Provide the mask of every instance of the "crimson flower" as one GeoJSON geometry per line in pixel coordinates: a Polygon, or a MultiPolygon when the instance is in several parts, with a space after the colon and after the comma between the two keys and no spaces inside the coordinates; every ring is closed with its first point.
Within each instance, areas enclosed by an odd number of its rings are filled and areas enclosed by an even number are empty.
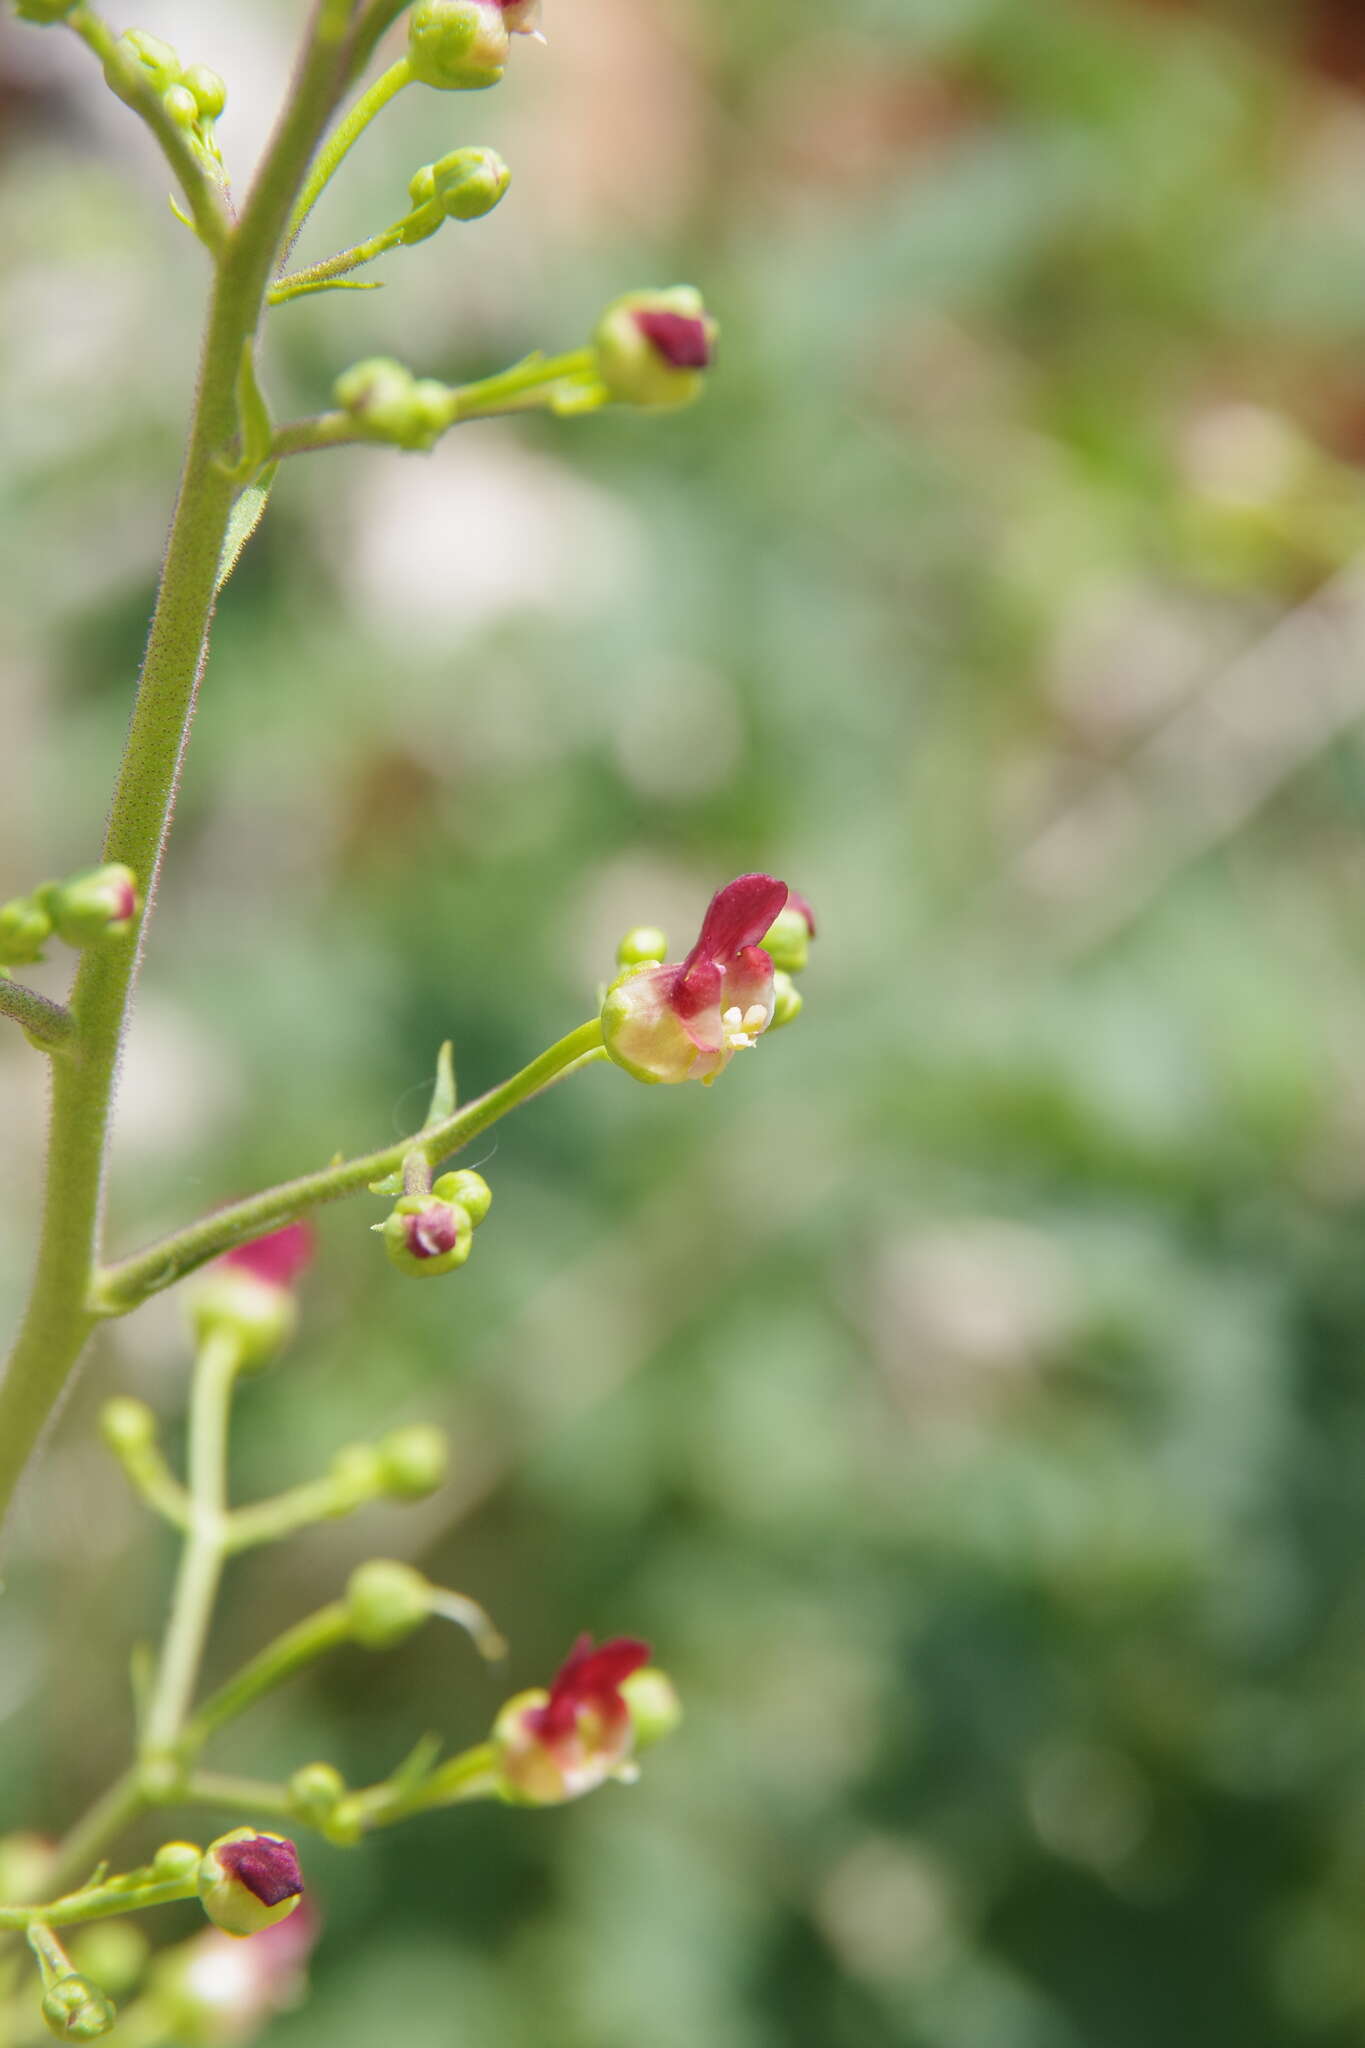
{"type": "Polygon", "coordinates": [[[650,1646],[636,1638],[615,1638],[594,1647],[590,1635],[580,1635],[548,1690],[520,1695],[506,1706],[495,1729],[504,1787],[509,1797],[535,1804],[558,1804],[596,1788],[621,1768],[634,1744],[634,1731],[630,1709],[621,1689],[624,1682],[648,1663],[650,1646]]]}
{"type": "Polygon", "coordinates": [[[760,943],[789,899],[788,885],[763,873],[740,875],[716,893],[708,909],[697,942],[681,962],[630,968],[611,985],[602,1013],[604,1044],[611,1058],[639,1079],[649,1082],[711,1081],[739,1050],[751,1048],[772,1020],[774,1005],[773,962],[760,943]]]}

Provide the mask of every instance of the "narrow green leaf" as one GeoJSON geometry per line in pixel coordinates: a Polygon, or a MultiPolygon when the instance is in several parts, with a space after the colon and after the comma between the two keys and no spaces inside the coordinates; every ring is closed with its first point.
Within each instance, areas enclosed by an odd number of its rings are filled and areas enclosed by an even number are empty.
{"type": "Polygon", "coordinates": [[[447,1039],[441,1046],[438,1055],[436,1080],[429,1110],[423,1129],[429,1129],[453,1116],[457,1105],[457,1091],[453,1055],[453,1043],[447,1039]]]}
{"type": "Polygon", "coordinates": [[[258,478],[241,492],[232,509],[221,552],[215,594],[219,593],[234,570],[241,555],[262,517],[279,465],[273,462],[263,470],[258,478]]]}

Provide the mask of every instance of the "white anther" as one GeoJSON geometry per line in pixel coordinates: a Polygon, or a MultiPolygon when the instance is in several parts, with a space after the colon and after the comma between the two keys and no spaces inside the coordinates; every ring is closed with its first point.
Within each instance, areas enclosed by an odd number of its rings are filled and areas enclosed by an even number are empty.
{"type": "Polygon", "coordinates": [[[745,1020],[742,1012],[738,1006],[733,1006],[722,1013],[722,1023],[733,1029],[742,1027],[745,1020]]]}
{"type": "Polygon", "coordinates": [[[749,1007],[742,1019],[743,1026],[746,1031],[755,1032],[761,1031],[766,1025],[768,1020],[768,1012],[764,1006],[755,1004],[749,1007]]]}

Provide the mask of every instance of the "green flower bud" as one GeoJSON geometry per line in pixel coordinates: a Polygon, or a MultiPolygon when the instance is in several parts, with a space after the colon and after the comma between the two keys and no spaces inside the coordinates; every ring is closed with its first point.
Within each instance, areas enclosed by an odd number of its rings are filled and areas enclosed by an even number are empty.
{"type": "Polygon", "coordinates": [[[401,1271],[413,1277],[433,1277],[465,1264],[472,1246],[472,1224],[465,1208],[438,1197],[433,1189],[432,1194],[401,1197],[387,1219],[378,1227],[390,1260],[401,1271]]]}
{"type": "Polygon", "coordinates": [[[503,159],[491,149],[475,147],[459,150],[438,161],[433,167],[434,196],[449,218],[467,221],[484,216],[499,203],[509,186],[511,173],[503,159]]]}
{"type": "Polygon", "coordinates": [[[159,94],[181,82],[182,72],[179,58],[173,47],[158,38],[140,30],[130,30],[117,40],[105,61],[104,70],[106,81],[115,95],[130,105],[137,105],[149,87],[159,94]]]}
{"type": "Polygon", "coordinates": [[[634,1732],[634,1748],[639,1750],[674,1733],[683,1720],[683,1707],[672,1682],[663,1671],[655,1667],[644,1667],[622,1681],[620,1691],[629,1711],[634,1732]]]}
{"type": "Polygon", "coordinates": [[[413,76],[421,82],[440,90],[484,89],[500,81],[510,49],[510,33],[498,0],[420,0],[409,21],[408,59],[413,76]]]}
{"type": "Polygon", "coordinates": [[[478,1227],[486,1217],[491,1206],[492,1194],[489,1185],[479,1173],[468,1169],[460,1169],[441,1176],[434,1184],[433,1192],[439,1199],[456,1204],[464,1210],[474,1228],[478,1227]]]}
{"type": "Polygon", "coordinates": [[[657,409],[677,408],[699,397],[713,353],[717,329],[695,288],[679,285],[667,290],[629,292],[608,306],[594,334],[599,378],[616,402],[657,409]]]}
{"type": "Polygon", "coordinates": [[[96,2039],[110,2032],[117,2018],[115,2005],[99,1987],[74,1972],[52,1984],[43,1997],[41,2008],[43,2018],[50,2032],[62,2040],[85,2041],[96,2039]]]}
{"type": "Polygon", "coordinates": [[[241,1938],[256,1934],[288,1917],[298,1907],[303,1891],[302,1875],[293,1841],[244,1826],[218,1838],[206,1852],[199,1867],[198,1888],[200,1900],[209,1919],[224,1932],[241,1938]]]}
{"type": "Polygon", "coordinates": [[[0,965],[28,965],[43,959],[42,947],[52,932],[52,919],[43,905],[33,898],[19,898],[0,906],[0,965]]]}
{"type": "Polygon", "coordinates": [[[198,1869],[204,1852],[197,1845],[182,1841],[173,1841],[161,1845],[155,1853],[152,1864],[154,1875],[159,1882],[171,1883],[187,1881],[198,1869]]]}
{"type": "Polygon", "coordinates": [[[334,387],[335,402],[378,439],[390,441],[406,449],[428,448],[449,421],[449,395],[444,386],[434,380],[415,380],[407,367],[391,358],[370,358],[352,366],[338,378],[334,387]]]}
{"type": "Polygon", "coordinates": [[[150,1944],[140,1928],[128,1921],[107,1921],[80,1930],[71,1944],[70,1952],[80,1974],[92,1979],[114,1998],[124,1997],[134,1989],[144,1970],[150,1950],[150,1944]]]}
{"type": "Polygon", "coordinates": [[[46,887],[43,900],[58,937],[74,948],[124,936],[132,930],[139,908],[136,878],[131,869],[120,863],[109,863],[46,887]]]}
{"type": "Polygon", "coordinates": [[[779,970],[774,973],[774,1004],[772,1017],[767,1029],[774,1030],[794,1021],[804,1007],[804,999],[789,975],[779,970]]]}
{"type": "Polygon", "coordinates": [[[788,904],[780,913],[760,943],[773,961],[774,967],[789,974],[798,973],[806,967],[809,955],[810,930],[806,919],[800,910],[788,904]]]}
{"type": "Polygon", "coordinates": [[[157,1422],[153,1411],[142,1401],[129,1397],[115,1397],[104,1404],[100,1412],[99,1425],[101,1435],[108,1448],[120,1457],[134,1455],[151,1447],[157,1439],[157,1422]]]}
{"type": "Polygon", "coordinates": [[[667,956],[667,940],[663,931],[655,927],[636,927],[624,935],[616,949],[616,963],[622,967],[663,962],[667,956]]]}
{"type": "Polygon", "coordinates": [[[320,1761],[302,1767],[294,1772],[287,1785],[291,1809],[303,1820],[315,1827],[322,1829],[346,1796],[347,1790],[345,1780],[332,1764],[320,1761]]]}
{"type": "Polygon", "coordinates": [[[391,1433],[380,1442],[378,1453],[384,1491],[396,1498],[413,1500],[424,1498],[439,1488],[446,1476],[449,1458],[448,1439],[443,1431],[433,1425],[415,1425],[391,1433]]]}
{"type": "Polygon", "coordinates": [[[367,1649],[380,1650],[394,1647],[412,1633],[431,1615],[434,1590],[418,1571],[398,1561],[373,1560],[355,1569],[348,1582],[345,1598],[347,1613],[354,1639],[367,1649]]]}
{"type": "Polygon", "coordinates": [[[205,66],[195,64],[185,72],[183,82],[193,94],[197,104],[200,118],[207,123],[220,117],[225,107],[227,94],[225,82],[220,75],[205,66]]]}
{"type": "Polygon", "coordinates": [[[198,126],[200,115],[198,102],[193,92],[185,84],[176,84],[167,88],[161,96],[164,107],[178,126],[187,129],[194,129],[198,126]]]}

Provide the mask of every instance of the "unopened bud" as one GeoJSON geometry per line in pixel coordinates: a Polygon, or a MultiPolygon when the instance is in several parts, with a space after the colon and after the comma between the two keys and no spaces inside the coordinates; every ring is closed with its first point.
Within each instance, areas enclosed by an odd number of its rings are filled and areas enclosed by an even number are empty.
{"type": "Polygon", "coordinates": [[[760,943],[773,961],[774,967],[790,974],[800,972],[806,966],[809,954],[810,929],[802,912],[789,904],[780,913],[760,943]]]}
{"type": "Polygon", "coordinates": [[[510,50],[509,26],[499,0],[420,0],[409,21],[408,60],[414,79],[440,90],[484,89],[500,81],[510,50]]]}
{"type": "Polygon", "coordinates": [[[444,1432],[433,1425],[416,1425],[389,1433],[377,1447],[383,1490],[400,1499],[422,1499],[438,1489],[446,1477],[449,1458],[448,1440],[444,1432]]]}
{"type": "Polygon", "coordinates": [[[99,1416],[99,1429],[104,1442],[118,1457],[132,1456],[151,1447],[156,1442],[157,1432],[156,1416],[147,1404],[131,1397],[116,1397],[104,1403],[99,1416]]]}
{"type": "Polygon", "coordinates": [[[52,932],[52,919],[43,905],[33,898],[20,898],[0,905],[0,966],[28,965],[43,959],[42,947],[52,932]]]}
{"type": "Polygon", "coordinates": [[[223,1836],[211,1844],[200,1865],[198,1887],[200,1900],[209,1919],[226,1934],[243,1937],[261,1932],[294,1912],[303,1893],[303,1880],[294,1844],[288,1839],[243,1827],[223,1836]]]}
{"type": "Polygon", "coordinates": [[[466,1262],[472,1245],[473,1225],[464,1207],[440,1198],[433,1192],[428,1195],[403,1196],[379,1229],[391,1262],[401,1271],[416,1277],[432,1277],[452,1270],[466,1262]]]}
{"type": "Polygon", "coordinates": [[[351,367],[338,378],[333,388],[336,403],[376,438],[410,449],[428,448],[451,419],[447,387],[432,379],[416,380],[406,366],[390,358],[369,358],[351,367]]]}
{"type": "Polygon", "coordinates": [[[469,1169],[458,1169],[442,1176],[434,1183],[433,1192],[439,1199],[458,1205],[468,1216],[472,1226],[477,1229],[489,1213],[492,1201],[492,1192],[486,1180],[477,1172],[469,1169]]]}
{"type": "Polygon", "coordinates": [[[193,92],[185,84],[176,84],[167,88],[161,96],[163,106],[176,124],[184,129],[194,129],[199,124],[200,114],[198,102],[193,92]]]}
{"type": "Polygon", "coordinates": [[[637,927],[626,933],[617,946],[615,958],[620,967],[663,962],[667,956],[667,940],[663,931],[655,927],[637,927]]]}
{"type": "Polygon", "coordinates": [[[182,1841],[173,1841],[161,1845],[155,1853],[151,1867],[157,1880],[166,1883],[184,1882],[194,1875],[200,1865],[204,1852],[195,1844],[182,1841]]]}
{"type": "Polygon", "coordinates": [[[302,1767],[293,1773],[288,1784],[290,1806],[300,1819],[315,1827],[322,1828],[346,1796],[347,1788],[342,1775],[331,1764],[320,1761],[302,1767]]]}
{"type": "Polygon", "coordinates": [[[682,1703],[672,1682],[664,1672],[656,1667],[644,1667],[622,1681],[620,1691],[629,1711],[634,1732],[634,1745],[637,1751],[669,1736],[679,1727],[683,1718],[682,1703]]]}
{"type": "Polygon", "coordinates": [[[679,286],[664,290],[629,292],[606,308],[594,335],[598,375],[616,402],[657,409],[678,408],[701,395],[705,371],[711,363],[717,329],[695,287],[679,286]]]}
{"type": "Polygon", "coordinates": [[[156,37],[140,30],[130,30],[117,39],[105,60],[104,69],[106,81],[115,95],[135,107],[149,88],[159,94],[181,82],[182,72],[179,58],[173,47],[156,37]]]}
{"type": "Polygon", "coordinates": [[[773,1012],[768,1029],[775,1030],[794,1021],[804,1007],[804,999],[788,973],[778,970],[774,973],[773,996],[773,1012]]]}
{"type": "Polygon", "coordinates": [[[225,83],[221,76],[206,66],[195,64],[184,73],[183,83],[192,93],[196,101],[200,118],[207,122],[215,121],[223,113],[227,95],[225,83]]]}
{"type": "Polygon", "coordinates": [[[418,1571],[400,1562],[389,1560],[372,1560],[355,1569],[348,1582],[344,1600],[353,1638],[366,1649],[381,1650],[393,1647],[415,1631],[431,1615],[433,1589],[418,1571]]]}
{"type": "Polygon", "coordinates": [[[85,1978],[74,1973],[59,1979],[48,1988],[42,2000],[41,2013],[49,2031],[59,2039],[74,2041],[94,2040],[110,2032],[118,2016],[113,2002],[99,1987],[85,1978]]]}
{"type": "Polygon", "coordinates": [[[43,894],[57,936],[75,948],[125,935],[132,929],[139,907],[136,879],[131,869],[120,863],[110,863],[90,870],[48,887],[43,894]]]}
{"type": "Polygon", "coordinates": [[[404,226],[403,241],[409,244],[428,238],[448,218],[467,221],[487,215],[499,202],[510,184],[510,170],[496,152],[481,146],[458,150],[419,170],[410,181],[409,192],[414,210],[404,226]]]}

